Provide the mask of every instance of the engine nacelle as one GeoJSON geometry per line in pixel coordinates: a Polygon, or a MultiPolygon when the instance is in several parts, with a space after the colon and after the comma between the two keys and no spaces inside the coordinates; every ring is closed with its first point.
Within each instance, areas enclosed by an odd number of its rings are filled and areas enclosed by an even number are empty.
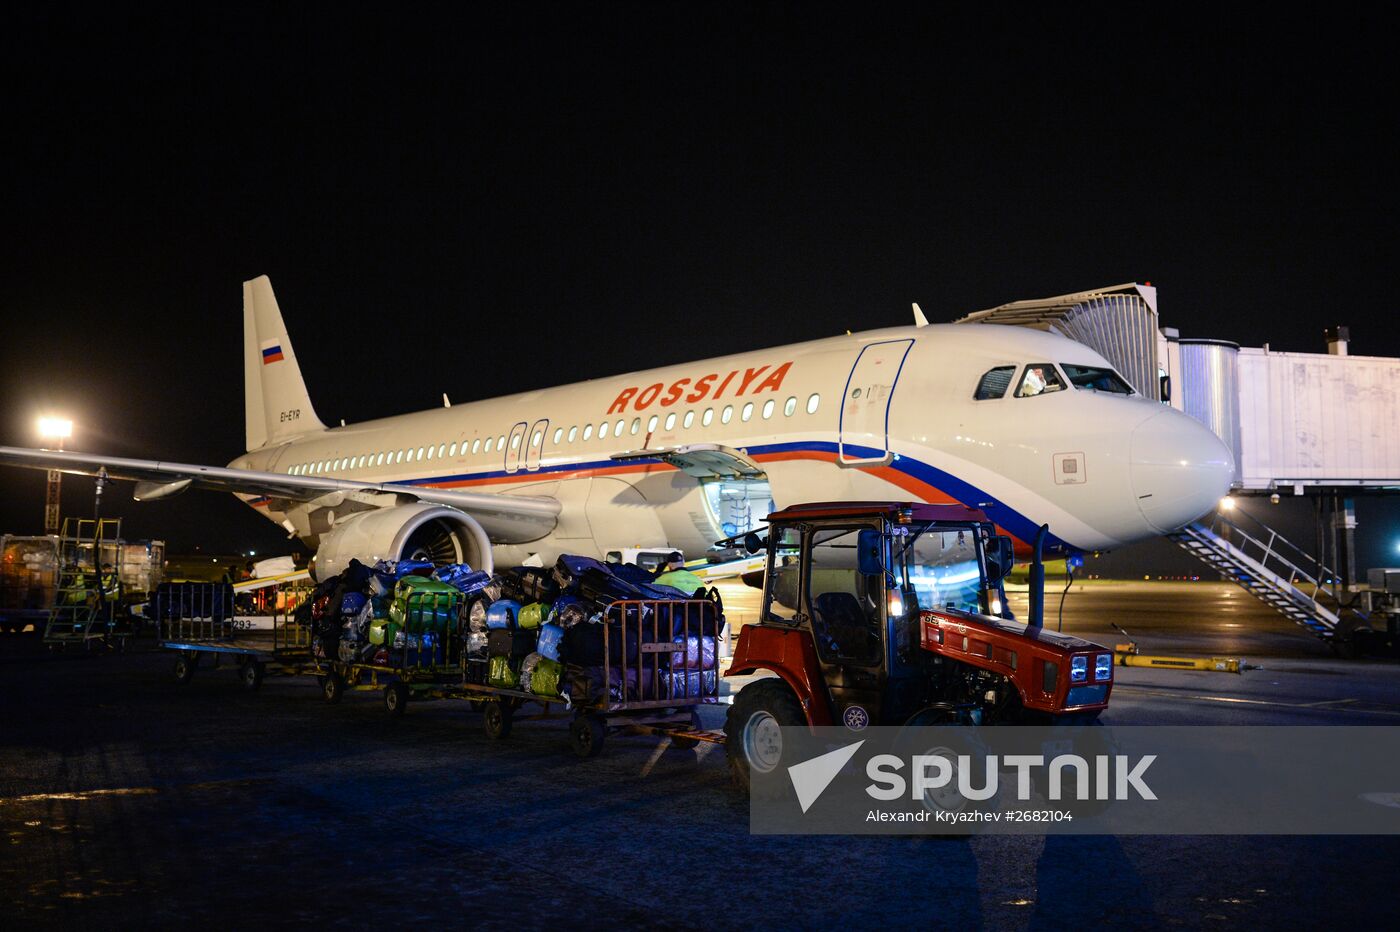
{"type": "Polygon", "coordinates": [[[315,575],[320,581],[341,573],[353,557],[370,566],[378,560],[426,559],[438,563],[467,563],[475,570],[492,571],[494,566],[489,538],[479,523],[466,513],[447,506],[418,503],[350,514],[338,520],[329,531],[321,535],[315,563],[315,575]]]}

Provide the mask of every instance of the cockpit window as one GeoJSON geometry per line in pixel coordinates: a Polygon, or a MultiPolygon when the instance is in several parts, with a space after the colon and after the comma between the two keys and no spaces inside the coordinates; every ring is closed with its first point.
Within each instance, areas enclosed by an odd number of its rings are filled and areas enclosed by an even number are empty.
{"type": "Polygon", "coordinates": [[[1016,397],[1026,397],[1060,391],[1066,387],[1052,364],[1048,363],[1035,363],[1027,366],[1019,386],[1016,392],[1016,397]]]}
{"type": "Polygon", "coordinates": [[[981,400],[1000,399],[1005,395],[1014,377],[1015,366],[1003,366],[993,368],[984,374],[979,382],[973,400],[981,400]]]}
{"type": "Polygon", "coordinates": [[[1070,381],[1076,388],[1120,394],[1133,394],[1133,389],[1112,368],[1061,364],[1063,370],[1070,381]]]}

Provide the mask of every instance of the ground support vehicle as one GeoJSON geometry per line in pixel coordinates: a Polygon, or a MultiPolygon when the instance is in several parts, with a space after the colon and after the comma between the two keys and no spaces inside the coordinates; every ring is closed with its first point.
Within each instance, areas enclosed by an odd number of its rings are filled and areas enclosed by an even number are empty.
{"type": "Polygon", "coordinates": [[[19,633],[32,624],[37,632],[42,630],[52,607],[59,574],[59,538],[53,535],[25,536],[7,534],[0,538],[0,631],[19,633]]]}
{"type": "Polygon", "coordinates": [[[177,683],[188,684],[199,668],[216,669],[226,664],[236,669],[245,688],[257,690],[267,675],[302,675],[316,672],[312,654],[312,630],[292,614],[280,613],[273,617],[271,628],[250,630],[235,618],[233,586],[225,583],[186,582],[160,584],[151,604],[158,647],[174,653],[173,675],[177,683]]]}
{"type": "Polygon", "coordinates": [[[1012,567],[1013,544],[980,511],[962,506],[891,502],[796,505],[768,515],[767,535],[747,534],[747,549],[768,551],[760,622],[741,629],[728,676],[768,672],[776,675],[751,682],[738,693],[726,716],[725,741],[736,781],[747,786],[751,770],[771,771],[782,761],[782,726],[844,725],[855,732],[869,725],[980,724],[1088,721],[1107,707],[1113,676],[1113,652],[1107,647],[1043,629],[1044,571],[1036,547],[1028,625],[1011,618],[1001,583],[1012,567]]]}

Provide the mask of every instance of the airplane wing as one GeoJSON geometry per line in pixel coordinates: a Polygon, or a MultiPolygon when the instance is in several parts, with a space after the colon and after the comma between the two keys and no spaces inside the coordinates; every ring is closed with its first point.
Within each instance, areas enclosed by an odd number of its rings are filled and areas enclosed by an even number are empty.
{"type": "Polygon", "coordinates": [[[314,476],[300,476],[231,468],[95,455],[83,453],[0,446],[0,464],[111,478],[138,482],[133,496],[137,501],[163,499],[192,487],[267,497],[293,503],[312,503],[334,493],[376,493],[458,508],[478,519],[493,539],[516,537],[522,533],[531,533],[531,539],[549,531],[562,508],[555,498],[471,492],[400,483],[374,483],[314,476]]]}

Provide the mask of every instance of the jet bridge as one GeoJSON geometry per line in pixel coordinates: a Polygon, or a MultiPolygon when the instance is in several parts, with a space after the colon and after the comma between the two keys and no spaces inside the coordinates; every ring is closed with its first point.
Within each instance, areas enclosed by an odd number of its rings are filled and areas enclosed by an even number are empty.
{"type": "Polygon", "coordinates": [[[1207,425],[1231,448],[1236,460],[1235,495],[1308,496],[1317,503],[1317,557],[1312,556],[1265,526],[1245,528],[1223,515],[1210,516],[1170,536],[1177,543],[1278,611],[1327,640],[1367,620],[1345,611],[1357,579],[1353,544],[1356,495],[1400,494],[1400,359],[1349,355],[1346,327],[1328,331],[1328,353],[1275,352],[1268,346],[1253,348],[1222,340],[1181,338],[1177,330],[1159,326],[1156,289],[1148,284],[1125,284],[1048,298],[1017,301],[968,315],[957,322],[1025,326],[1057,333],[1087,345],[1108,359],[1140,394],[1177,408],[1207,425]]]}

